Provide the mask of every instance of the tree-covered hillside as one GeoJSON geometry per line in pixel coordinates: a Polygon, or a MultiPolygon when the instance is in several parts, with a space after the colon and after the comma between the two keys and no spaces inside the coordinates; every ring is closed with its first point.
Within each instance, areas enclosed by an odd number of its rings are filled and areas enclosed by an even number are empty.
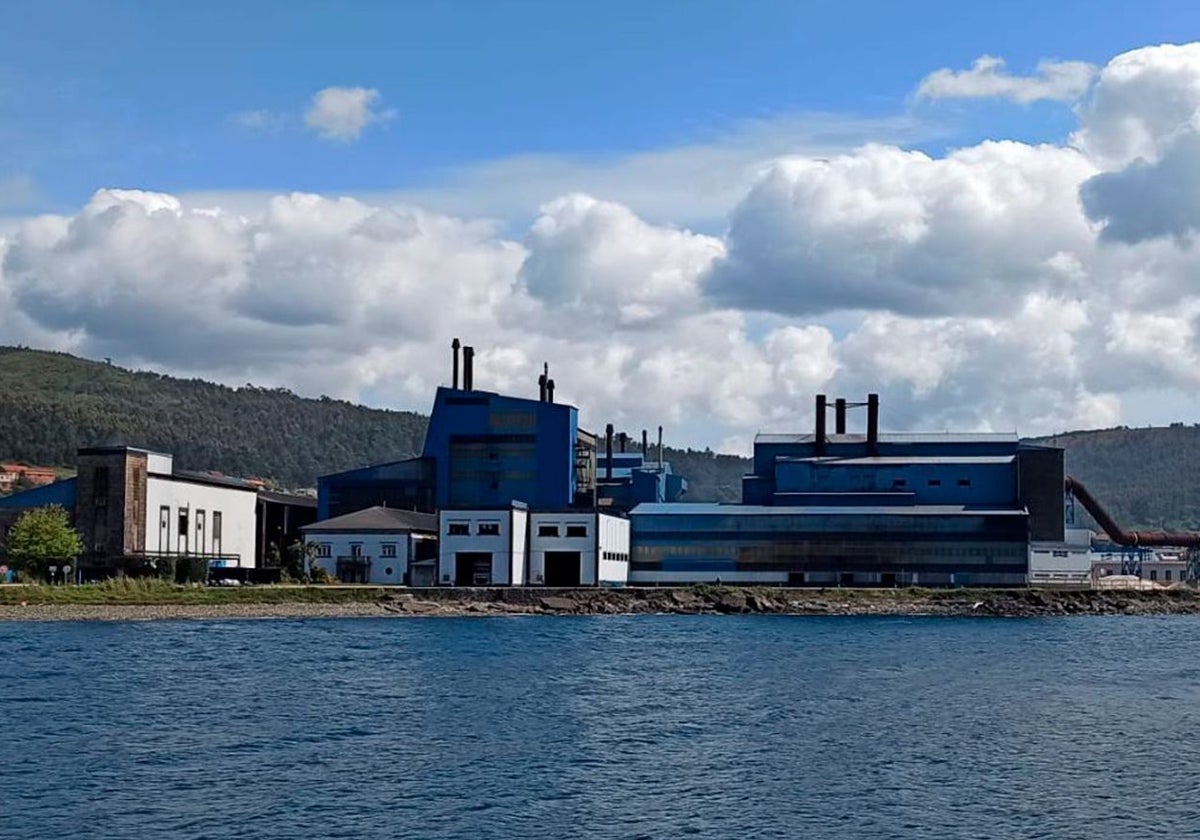
{"type": "MultiPolygon", "coordinates": [[[[184,469],[215,469],[233,475],[263,477],[286,487],[312,487],[318,475],[358,466],[416,455],[422,445],[427,419],[421,414],[370,409],[331,399],[303,399],[287,391],[252,387],[233,388],[129,370],[68,355],[0,346],[0,459],[70,467],[79,447],[120,443],[172,452],[184,469]]],[[[1065,447],[1068,472],[1084,482],[1123,526],[1200,529],[1200,426],[1173,425],[1165,428],[1115,429],[1076,432],[1036,440],[1065,447]]],[[[704,451],[665,449],[675,471],[690,479],[689,501],[739,501],[742,475],[750,470],[750,459],[704,451]]]]}
{"type": "Polygon", "coordinates": [[[0,346],[0,460],[11,459],[46,465],[73,466],[78,447],[125,443],[172,453],[180,467],[271,479],[286,487],[313,487],[317,475],[374,462],[403,458],[418,453],[423,441],[427,419],[416,413],[375,410],[328,398],[303,399],[287,391],[248,386],[236,389],[196,380],[183,380],[80,359],[71,355],[0,346]]]}

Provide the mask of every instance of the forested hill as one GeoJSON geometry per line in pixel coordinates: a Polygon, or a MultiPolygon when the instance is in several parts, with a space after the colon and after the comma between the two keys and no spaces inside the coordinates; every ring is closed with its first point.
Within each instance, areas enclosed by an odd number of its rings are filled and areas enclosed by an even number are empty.
{"type": "MultiPolygon", "coordinates": [[[[331,399],[303,399],[287,391],[252,387],[233,388],[130,370],[60,354],[0,346],[0,459],[71,467],[79,447],[121,443],[174,453],[181,468],[267,478],[286,488],[312,487],[318,475],[418,454],[428,419],[421,414],[370,409],[331,399]]],[[[1169,427],[1074,432],[1036,440],[1065,447],[1068,472],[1085,483],[1123,526],[1200,529],[1200,426],[1176,424],[1169,427]]],[[[750,470],[749,459],[702,451],[666,449],[667,459],[690,481],[689,501],[739,501],[742,475],[750,470]]]]}
{"type": "Polygon", "coordinates": [[[78,447],[123,443],[172,453],[182,469],[218,470],[231,475],[270,479],[287,488],[315,486],[315,476],[369,463],[407,457],[421,450],[427,419],[416,413],[375,410],[328,398],[303,399],[283,389],[234,388],[125,369],[64,354],[0,346],[0,460],[14,459],[42,465],[73,466],[78,447]]]}

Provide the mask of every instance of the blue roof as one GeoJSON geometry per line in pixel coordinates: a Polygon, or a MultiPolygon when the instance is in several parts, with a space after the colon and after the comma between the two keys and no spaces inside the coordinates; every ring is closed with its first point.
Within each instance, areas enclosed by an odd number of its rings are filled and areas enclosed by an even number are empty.
{"type": "Polygon", "coordinates": [[[924,516],[991,515],[1028,516],[1025,508],[976,508],[964,505],[827,506],[776,506],[681,502],[683,503],[644,503],[637,506],[631,511],[631,515],[754,515],[762,516],[783,515],[889,515],[924,516]]]}

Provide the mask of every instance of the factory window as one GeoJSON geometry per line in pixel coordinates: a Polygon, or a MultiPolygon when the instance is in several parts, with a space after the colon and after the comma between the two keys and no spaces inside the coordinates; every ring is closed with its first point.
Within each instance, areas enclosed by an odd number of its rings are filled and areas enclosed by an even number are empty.
{"type": "Polygon", "coordinates": [[[160,507],[159,538],[159,552],[170,552],[169,539],[170,507],[165,505],[160,507]]]}
{"type": "Polygon", "coordinates": [[[222,528],[222,513],[219,511],[212,511],[211,527],[212,552],[217,555],[221,554],[222,528]]]}
{"type": "Polygon", "coordinates": [[[385,543],[381,545],[381,557],[386,558],[393,558],[397,556],[397,547],[395,543],[385,543]]]}
{"type": "Polygon", "coordinates": [[[1172,570],[1168,569],[1164,571],[1164,581],[1172,581],[1172,570]]]}
{"type": "Polygon", "coordinates": [[[907,486],[907,482],[906,479],[898,478],[893,480],[892,485],[895,488],[899,488],[907,486]]]}
{"type": "Polygon", "coordinates": [[[496,521],[486,521],[484,522],[480,522],[477,527],[477,534],[482,535],[495,536],[500,534],[500,523],[496,521]]]}
{"type": "Polygon", "coordinates": [[[1153,581],[1157,581],[1157,570],[1150,570],[1150,580],[1153,581]]]}
{"type": "Polygon", "coordinates": [[[937,487],[941,485],[941,479],[928,479],[928,486],[933,487],[937,487]]]}
{"type": "Polygon", "coordinates": [[[959,478],[957,484],[961,487],[967,487],[971,486],[971,480],[966,478],[959,478]]]}
{"type": "MultiPolygon", "coordinates": [[[[1064,550],[1056,550],[1052,552],[1052,557],[1062,557],[1064,558],[1069,556],[1069,552],[1064,550]]],[[[1038,553],[1044,553],[1043,551],[1038,553]]]]}
{"type": "Polygon", "coordinates": [[[178,513],[177,542],[177,551],[180,553],[188,553],[189,520],[189,514],[187,508],[179,508],[178,513]]]}
{"type": "Polygon", "coordinates": [[[566,527],[566,537],[587,537],[587,529],[586,525],[578,524],[568,524],[566,527]]]}
{"type": "Polygon", "coordinates": [[[107,505],[109,486],[109,467],[97,467],[94,472],[93,483],[93,502],[96,507],[102,507],[107,505]]]}
{"type": "Polygon", "coordinates": [[[205,510],[196,510],[196,546],[198,553],[204,554],[206,550],[205,529],[205,510]]]}
{"type": "Polygon", "coordinates": [[[538,526],[538,537],[559,537],[559,528],[557,524],[543,524],[538,526]]]}
{"type": "Polygon", "coordinates": [[[469,523],[465,522],[449,522],[447,528],[447,534],[455,536],[464,536],[469,535],[470,532],[469,523]]]}
{"type": "Polygon", "coordinates": [[[328,543],[316,543],[316,556],[320,558],[327,558],[331,557],[331,545],[328,543]]]}

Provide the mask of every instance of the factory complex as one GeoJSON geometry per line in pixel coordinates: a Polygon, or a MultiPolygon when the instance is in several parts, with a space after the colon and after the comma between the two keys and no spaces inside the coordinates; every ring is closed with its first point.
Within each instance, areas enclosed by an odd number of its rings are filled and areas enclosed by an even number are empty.
{"type": "Polygon", "coordinates": [[[1028,585],[1094,585],[1132,579],[1165,586],[1194,577],[1189,553],[1157,553],[1154,546],[1196,547],[1196,534],[1124,533],[1080,484],[1065,476],[1063,449],[1023,442],[1015,434],[881,433],[879,400],[873,393],[860,402],[816,395],[813,427],[804,433],[758,434],[738,504],[688,502],[688,482],[663,458],[662,426],[653,444],[644,430],[638,443],[608,424],[601,435],[580,428],[578,408],[558,402],[548,367],[540,374],[536,400],[481,390],[474,384],[474,350],[454,339],[451,384],[437,389],[421,455],[318,477],[316,500],[268,492],[251,482],[177,470],[170,455],[122,446],[80,450],[77,477],[0,499],[0,535],[22,509],[59,503],[70,511],[88,552],[77,564],[98,576],[124,567],[118,560],[201,557],[216,576],[265,581],[281,547],[304,541],[306,561],[345,583],[421,586],[584,586],[736,584],[830,587],[1011,587],[1028,585]],[[1113,541],[1096,544],[1090,531],[1067,527],[1078,499],[1113,541]]]}

